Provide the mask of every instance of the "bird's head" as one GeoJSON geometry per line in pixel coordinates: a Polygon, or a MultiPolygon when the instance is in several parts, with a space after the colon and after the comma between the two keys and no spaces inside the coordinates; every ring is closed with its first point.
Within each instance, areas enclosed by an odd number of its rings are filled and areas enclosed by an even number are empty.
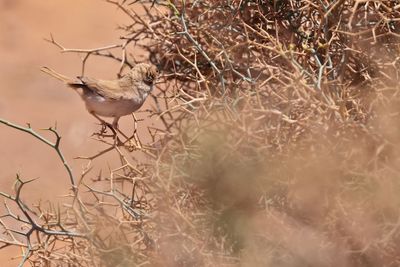
{"type": "Polygon", "coordinates": [[[145,63],[142,63],[135,65],[132,71],[135,72],[139,73],[144,82],[149,85],[153,85],[154,79],[155,81],[157,77],[159,73],[159,72],[156,66],[147,64],[145,63]]]}

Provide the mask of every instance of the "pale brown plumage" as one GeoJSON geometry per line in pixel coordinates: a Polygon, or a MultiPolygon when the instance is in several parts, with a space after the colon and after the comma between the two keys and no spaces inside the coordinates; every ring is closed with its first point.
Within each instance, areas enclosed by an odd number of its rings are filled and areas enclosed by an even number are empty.
{"type": "Polygon", "coordinates": [[[157,68],[148,64],[141,63],[134,66],[129,72],[119,79],[115,80],[103,80],[84,76],[73,79],[59,73],[49,68],[45,67],[41,68],[42,71],[62,81],[67,85],[76,89],[82,89],[77,91],[85,102],[87,110],[98,119],[104,122],[98,116],[110,117],[114,117],[113,125],[116,129],[119,117],[130,114],[141,107],[153,88],[153,84],[158,74],[157,68]]]}

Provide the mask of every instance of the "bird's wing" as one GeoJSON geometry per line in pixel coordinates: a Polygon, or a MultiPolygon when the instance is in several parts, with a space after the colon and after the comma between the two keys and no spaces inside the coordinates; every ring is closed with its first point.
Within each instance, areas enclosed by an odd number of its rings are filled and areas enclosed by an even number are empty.
{"type": "Polygon", "coordinates": [[[79,77],[79,78],[88,90],[107,98],[114,99],[130,99],[136,96],[136,95],[132,88],[132,83],[127,82],[123,78],[119,80],[103,80],[87,77],[79,77]]]}

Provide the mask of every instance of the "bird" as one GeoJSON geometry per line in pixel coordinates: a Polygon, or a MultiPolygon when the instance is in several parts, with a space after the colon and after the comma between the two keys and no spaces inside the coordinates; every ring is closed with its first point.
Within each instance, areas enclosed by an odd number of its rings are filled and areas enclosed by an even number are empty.
{"type": "Polygon", "coordinates": [[[110,126],[110,124],[104,121],[101,117],[110,117],[114,118],[111,125],[114,129],[118,129],[118,122],[120,117],[131,114],[141,107],[153,89],[156,78],[157,79],[159,72],[156,66],[145,63],[140,63],[135,65],[132,69],[120,78],[113,80],[105,80],[84,76],[79,76],[75,78],[71,78],[59,73],[52,69],[47,67],[42,67],[41,71],[61,81],[66,85],[74,89],[81,97],[84,102],[89,113],[99,120],[104,125],[110,126]]]}

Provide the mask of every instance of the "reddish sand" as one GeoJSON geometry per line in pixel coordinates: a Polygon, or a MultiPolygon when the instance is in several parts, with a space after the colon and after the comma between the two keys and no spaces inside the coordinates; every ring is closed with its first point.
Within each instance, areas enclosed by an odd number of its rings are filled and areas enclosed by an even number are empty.
{"type": "MultiPolygon", "coordinates": [[[[77,156],[90,155],[101,149],[98,143],[90,140],[89,135],[100,128],[87,112],[78,95],[64,86],[58,81],[40,72],[40,66],[49,66],[62,73],[73,76],[79,75],[81,63],[79,56],[60,52],[56,47],[43,40],[52,33],[57,41],[70,48],[93,48],[118,43],[120,32],[115,29],[128,20],[123,13],[104,1],[94,0],[79,1],[75,0],[57,0],[47,1],[25,0],[1,0],[0,5],[0,95],[0,117],[19,124],[31,123],[32,127],[45,134],[40,128],[46,128],[57,123],[58,130],[62,136],[62,148],[68,161],[72,166],[76,176],[86,162],[72,159],[77,156]]],[[[17,172],[24,179],[40,178],[27,187],[24,194],[30,204],[39,199],[57,201],[62,200],[59,196],[68,192],[69,185],[66,172],[53,150],[32,137],[0,124],[0,191],[12,192],[11,188],[17,172]]],[[[87,75],[105,78],[114,78],[119,66],[108,59],[90,59],[87,66],[87,75]]],[[[19,250],[3,249],[0,253],[0,266],[16,266],[16,261],[8,260],[13,256],[19,255],[19,250]]],[[[131,119],[123,118],[121,124],[127,130],[131,125],[131,119]]],[[[100,166],[106,158],[94,164],[100,166]]]]}

